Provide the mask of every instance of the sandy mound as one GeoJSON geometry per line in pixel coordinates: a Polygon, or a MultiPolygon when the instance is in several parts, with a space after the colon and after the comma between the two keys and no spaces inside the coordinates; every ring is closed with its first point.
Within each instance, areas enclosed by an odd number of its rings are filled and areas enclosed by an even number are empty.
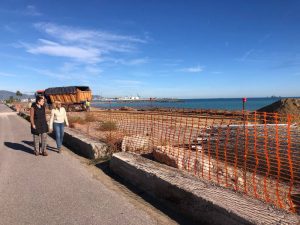
{"type": "Polygon", "coordinates": [[[274,113],[276,112],[280,114],[290,114],[295,115],[300,114],[300,99],[296,98],[285,98],[287,99],[282,99],[276,102],[262,108],[257,111],[262,112],[274,113]]]}
{"type": "Polygon", "coordinates": [[[138,111],[136,109],[131,107],[125,106],[122,107],[118,110],[125,111],[138,111]]]}

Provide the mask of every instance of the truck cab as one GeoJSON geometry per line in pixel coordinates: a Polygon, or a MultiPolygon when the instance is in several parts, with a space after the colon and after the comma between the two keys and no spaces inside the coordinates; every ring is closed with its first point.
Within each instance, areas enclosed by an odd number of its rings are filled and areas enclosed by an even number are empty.
{"type": "Polygon", "coordinates": [[[35,93],[35,97],[40,96],[45,96],[45,90],[37,90],[35,93]]]}

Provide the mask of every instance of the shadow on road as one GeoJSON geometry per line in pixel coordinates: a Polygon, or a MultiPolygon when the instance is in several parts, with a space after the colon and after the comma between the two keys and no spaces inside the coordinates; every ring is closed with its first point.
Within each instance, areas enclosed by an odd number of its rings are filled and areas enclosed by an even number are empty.
{"type": "MultiPolygon", "coordinates": [[[[165,214],[167,215],[179,224],[182,225],[193,225],[200,224],[196,222],[191,220],[192,219],[187,218],[183,215],[177,213],[172,210],[168,205],[168,203],[162,202],[160,200],[153,197],[148,194],[144,191],[133,185],[127,182],[123,179],[117,175],[112,172],[109,167],[109,161],[99,163],[95,166],[102,170],[105,174],[109,176],[117,182],[124,186],[132,192],[140,197],[144,200],[149,203],[157,209],[161,211],[165,214]]],[[[204,223],[201,223],[201,225],[204,225],[204,223]]]]}
{"type": "MultiPolygon", "coordinates": [[[[33,141],[29,141],[23,140],[22,142],[29,146],[34,147],[34,145],[33,141]]],[[[47,150],[55,152],[59,152],[58,151],[55,147],[50,147],[52,146],[47,145],[47,150]]]]}
{"type": "Polygon", "coordinates": [[[47,150],[55,152],[58,152],[57,148],[49,146],[47,146],[47,150]]]}
{"type": "Polygon", "coordinates": [[[22,151],[30,154],[34,154],[34,153],[33,149],[28,147],[24,145],[19,143],[5,142],[4,141],[4,145],[11,149],[19,151],[22,151]]]}

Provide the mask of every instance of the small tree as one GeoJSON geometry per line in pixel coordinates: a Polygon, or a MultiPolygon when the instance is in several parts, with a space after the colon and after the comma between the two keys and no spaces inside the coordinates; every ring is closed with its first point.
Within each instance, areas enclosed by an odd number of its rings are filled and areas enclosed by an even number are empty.
{"type": "Polygon", "coordinates": [[[19,100],[22,98],[19,98],[23,95],[22,94],[19,90],[16,92],[17,100],[21,101],[19,100]]]}
{"type": "Polygon", "coordinates": [[[16,96],[22,96],[22,94],[19,90],[16,92],[16,96]]]}

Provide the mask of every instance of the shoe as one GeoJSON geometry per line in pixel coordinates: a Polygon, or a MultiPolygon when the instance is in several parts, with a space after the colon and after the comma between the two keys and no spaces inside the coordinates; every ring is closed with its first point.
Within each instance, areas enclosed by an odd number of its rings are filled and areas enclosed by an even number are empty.
{"type": "Polygon", "coordinates": [[[63,152],[62,151],[61,148],[58,148],[58,152],[59,154],[63,152]]]}
{"type": "Polygon", "coordinates": [[[34,151],[35,156],[39,156],[39,152],[38,151],[34,151]]]}
{"type": "Polygon", "coordinates": [[[43,153],[43,156],[48,156],[48,154],[45,150],[43,153]]]}

